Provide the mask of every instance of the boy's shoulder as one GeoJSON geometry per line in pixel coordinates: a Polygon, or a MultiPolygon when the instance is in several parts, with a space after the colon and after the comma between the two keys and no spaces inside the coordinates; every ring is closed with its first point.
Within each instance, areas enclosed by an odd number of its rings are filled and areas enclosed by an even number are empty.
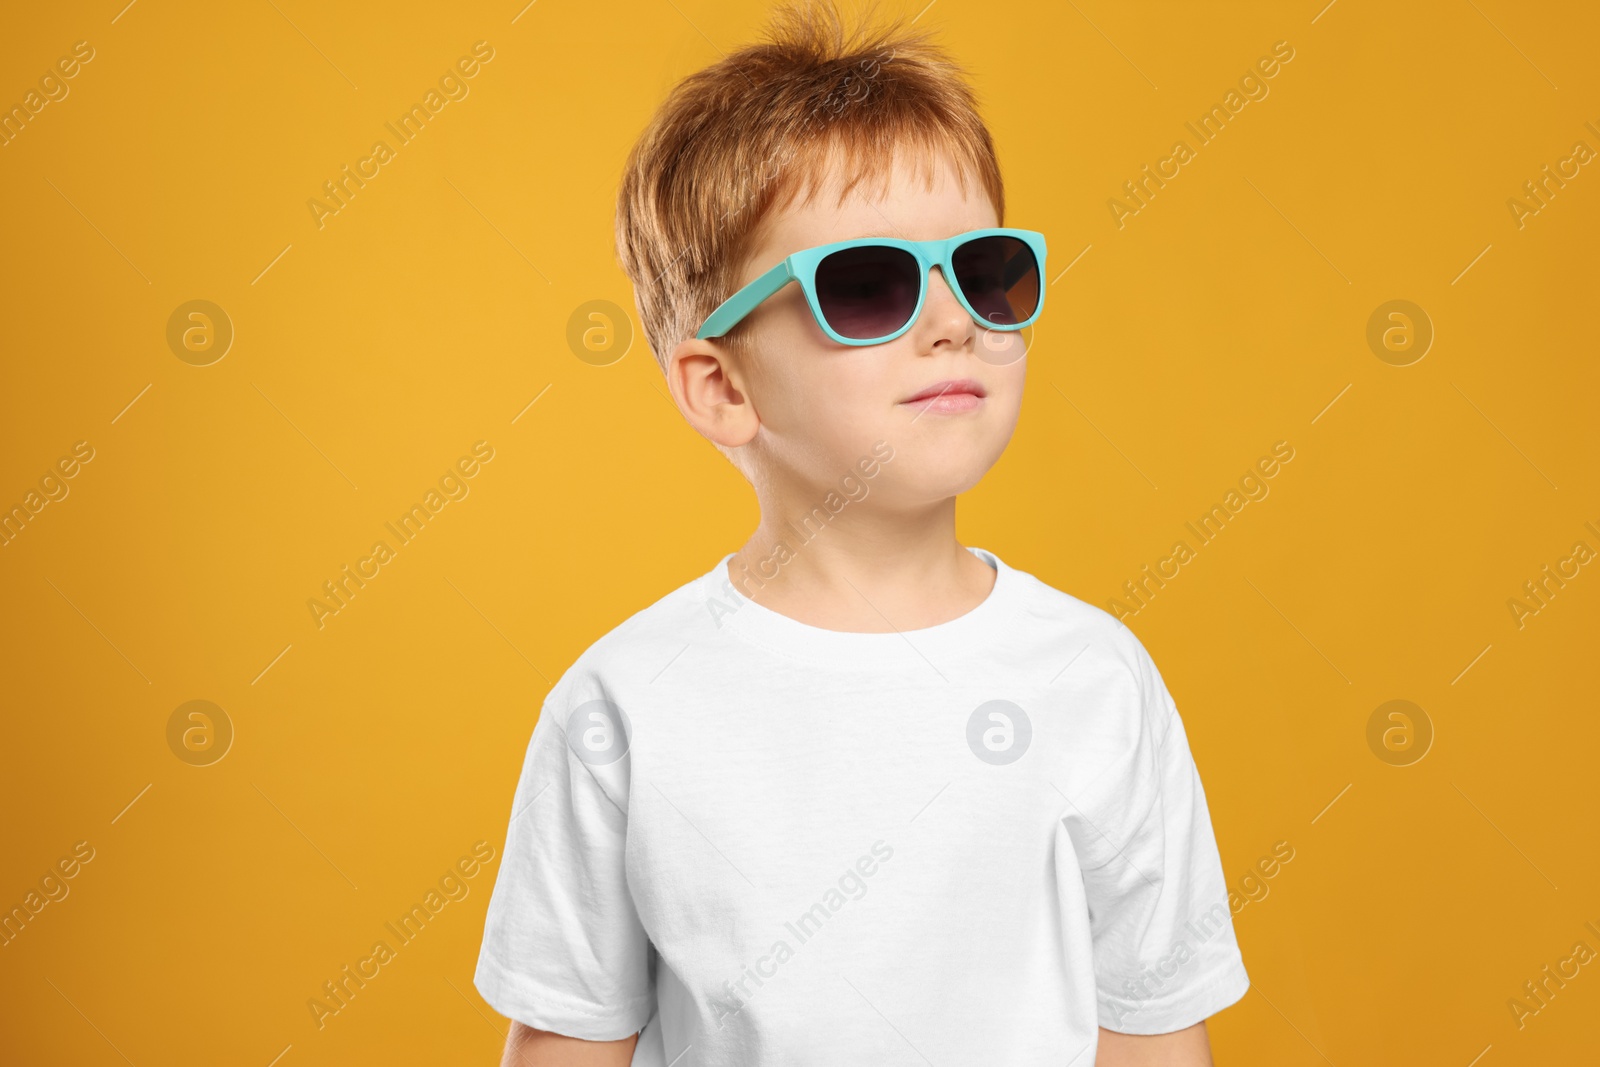
{"type": "Polygon", "coordinates": [[[1077,647],[1089,648],[1097,646],[1126,659],[1130,667],[1138,668],[1140,659],[1149,656],[1138,637],[1116,616],[1046,582],[1029,572],[1011,568],[1011,574],[1020,593],[1014,600],[1036,620],[1040,627],[1077,641],[1077,647]]]}
{"type": "Polygon", "coordinates": [[[1117,618],[1110,613],[1044,581],[1029,572],[1012,567],[1007,567],[1019,590],[1018,601],[1026,601],[1033,611],[1042,617],[1058,623],[1108,637],[1119,633],[1131,633],[1117,618]]]}
{"type": "Polygon", "coordinates": [[[633,614],[592,642],[570,665],[552,689],[548,699],[555,698],[576,687],[587,692],[577,694],[579,700],[600,695],[608,679],[649,680],[697,640],[716,631],[715,611],[708,606],[710,572],[698,574],[633,614]]]}
{"type": "Polygon", "coordinates": [[[1019,588],[1018,603],[1025,603],[1040,628],[1086,653],[1092,650],[1121,661],[1139,678],[1154,664],[1138,635],[1112,613],[1077,597],[1025,571],[1013,568],[1012,574],[1019,588]]]}

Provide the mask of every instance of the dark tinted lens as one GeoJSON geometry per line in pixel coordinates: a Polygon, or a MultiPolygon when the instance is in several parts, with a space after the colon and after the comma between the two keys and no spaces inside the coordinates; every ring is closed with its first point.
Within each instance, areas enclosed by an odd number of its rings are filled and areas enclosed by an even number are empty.
{"type": "Polygon", "coordinates": [[[818,264],[814,278],[816,296],[827,323],[841,336],[855,340],[867,340],[886,336],[907,323],[916,307],[921,281],[917,260],[906,250],[880,246],[863,246],[831,253],[818,264]]]}
{"type": "Polygon", "coordinates": [[[1039,306],[1040,288],[1039,267],[1031,249],[1023,240],[1008,236],[989,236],[975,239],[960,246],[954,252],[953,261],[956,278],[968,302],[984,321],[999,325],[1013,324],[1025,321],[1032,316],[1039,306]]]}

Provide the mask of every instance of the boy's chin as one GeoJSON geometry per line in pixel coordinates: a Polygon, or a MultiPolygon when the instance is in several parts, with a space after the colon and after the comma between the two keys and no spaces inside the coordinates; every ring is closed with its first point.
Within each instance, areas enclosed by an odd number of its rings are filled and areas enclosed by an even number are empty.
{"type": "Polygon", "coordinates": [[[925,460],[919,464],[908,462],[895,471],[896,477],[893,484],[884,488],[897,504],[910,507],[943,501],[967,492],[976,486],[988,471],[990,465],[975,463],[969,455],[961,459],[944,462],[925,460]]]}
{"type": "Polygon", "coordinates": [[[993,432],[969,433],[928,433],[896,444],[896,461],[901,461],[898,472],[903,478],[924,484],[941,486],[975,484],[1000,459],[1009,439],[997,439],[993,432]]]}

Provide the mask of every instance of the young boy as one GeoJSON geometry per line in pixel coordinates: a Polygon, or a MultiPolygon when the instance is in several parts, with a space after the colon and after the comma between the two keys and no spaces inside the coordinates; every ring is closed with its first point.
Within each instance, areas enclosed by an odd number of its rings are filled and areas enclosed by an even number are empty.
{"type": "Polygon", "coordinates": [[[617,239],[647,333],[682,415],[752,482],[761,520],[748,543],[592,644],[547,695],[526,753],[474,982],[487,1002],[514,1021],[504,1063],[533,1065],[1006,1064],[1210,1065],[1204,1021],[1248,989],[1203,791],[1173,699],[1139,640],[1112,617],[955,538],[955,503],[1001,456],[1018,417],[1026,367],[1023,329],[1037,318],[1047,285],[1043,236],[1002,226],[1003,192],[993,146],[959,70],[926,36],[895,27],[847,37],[832,12],[782,12],[767,43],[735,53],[677,85],[632,152],[621,188],[617,239]]]}

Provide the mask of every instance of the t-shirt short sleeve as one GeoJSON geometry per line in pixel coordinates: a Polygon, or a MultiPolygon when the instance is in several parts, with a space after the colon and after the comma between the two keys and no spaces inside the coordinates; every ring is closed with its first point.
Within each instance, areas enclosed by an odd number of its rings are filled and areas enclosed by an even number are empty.
{"type": "Polygon", "coordinates": [[[627,759],[601,764],[581,758],[567,742],[567,687],[557,683],[534,728],[514,798],[502,861],[490,900],[474,982],[482,997],[500,1014],[538,1029],[587,1040],[618,1040],[640,1031],[654,1008],[654,996],[649,965],[649,941],[636,913],[625,875],[627,759]]]}
{"type": "Polygon", "coordinates": [[[1068,814],[1089,910],[1100,1027],[1127,1034],[1168,1034],[1191,1026],[1241,999],[1250,985],[1233,929],[1227,890],[1204,793],[1182,721],[1160,674],[1143,646],[1127,631],[1137,686],[1137,710],[1128,723],[1125,740],[1086,804],[1068,814]]]}

